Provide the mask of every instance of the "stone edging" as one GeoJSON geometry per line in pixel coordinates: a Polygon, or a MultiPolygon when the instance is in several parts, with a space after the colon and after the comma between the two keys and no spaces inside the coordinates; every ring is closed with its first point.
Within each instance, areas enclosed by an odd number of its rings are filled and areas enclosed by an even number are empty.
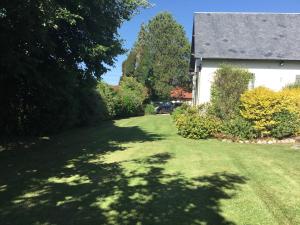
{"type": "Polygon", "coordinates": [[[296,139],[294,138],[290,138],[286,139],[279,140],[275,139],[270,139],[266,140],[262,139],[254,140],[249,140],[241,141],[243,140],[235,141],[228,139],[222,139],[222,142],[233,143],[231,142],[246,144],[291,144],[296,143],[296,139]]]}

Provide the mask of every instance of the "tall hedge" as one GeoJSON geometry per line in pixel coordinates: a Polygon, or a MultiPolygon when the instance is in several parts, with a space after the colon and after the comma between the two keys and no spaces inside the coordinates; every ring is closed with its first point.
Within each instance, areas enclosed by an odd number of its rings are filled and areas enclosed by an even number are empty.
{"type": "Polygon", "coordinates": [[[240,97],[248,88],[250,80],[253,79],[253,75],[248,71],[244,69],[234,67],[230,65],[223,64],[216,72],[214,78],[211,91],[211,101],[213,113],[218,117],[222,119],[229,119],[233,118],[238,114],[240,102],[240,97]]]}
{"type": "Polygon", "coordinates": [[[123,77],[120,83],[120,86],[118,92],[118,105],[116,106],[117,116],[120,117],[132,116],[142,114],[144,113],[143,105],[148,96],[148,93],[147,88],[137,81],[135,78],[131,77],[123,77]]]}

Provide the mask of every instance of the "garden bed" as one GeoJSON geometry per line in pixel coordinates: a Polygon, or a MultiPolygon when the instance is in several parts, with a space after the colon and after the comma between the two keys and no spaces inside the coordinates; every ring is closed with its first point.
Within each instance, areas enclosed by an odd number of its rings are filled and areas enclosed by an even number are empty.
{"type": "Polygon", "coordinates": [[[260,144],[282,144],[295,143],[295,137],[300,135],[300,89],[298,84],[288,86],[280,91],[274,91],[264,87],[259,87],[248,90],[248,84],[251,79],[254,79],[248,71],[226,65],[221,67],[216,73],[213,81],[210,102],[192,107],[187,105],[183,105],[175,110],[172,115],[176,126],[178,130],[178,134],[186,138],[195,139],[200,139],[215,138],[227,142],[251,143],[260,144]]]}

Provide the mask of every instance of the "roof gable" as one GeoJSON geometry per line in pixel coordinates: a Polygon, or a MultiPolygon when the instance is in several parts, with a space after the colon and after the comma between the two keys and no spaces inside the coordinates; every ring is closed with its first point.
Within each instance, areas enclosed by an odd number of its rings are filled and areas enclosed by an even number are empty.
{"type": "Polygon", "coordinates": [[[276,60],[300,60],[300,14],[286,14],[264,13],[195,13],[194,18],[194,28],[193,37],[194,49],[192,50],[195,58],[207,58],[230,59],[253,59],[276,60]]]}

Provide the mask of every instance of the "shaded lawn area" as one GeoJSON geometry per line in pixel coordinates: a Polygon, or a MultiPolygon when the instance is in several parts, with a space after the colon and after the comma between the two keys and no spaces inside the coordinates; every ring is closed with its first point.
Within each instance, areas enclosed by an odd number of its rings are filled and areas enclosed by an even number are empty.
{"type": "Polygon", "coordinates": [[[98,127],[74,130],[34,144],[28,148],[20,146],[5,150],[6,146],[2,146],[0,154],[0,225],[36,224],[78,224],[82,225],[107,224],[231,224],[300,224],[300,151],[292,150],[289,145],[279,145],[269,146],[222,143],[214,140],[200,141],[184,139],[178,136],[169,116],[146,116],[105,123],[98,127]]]}

